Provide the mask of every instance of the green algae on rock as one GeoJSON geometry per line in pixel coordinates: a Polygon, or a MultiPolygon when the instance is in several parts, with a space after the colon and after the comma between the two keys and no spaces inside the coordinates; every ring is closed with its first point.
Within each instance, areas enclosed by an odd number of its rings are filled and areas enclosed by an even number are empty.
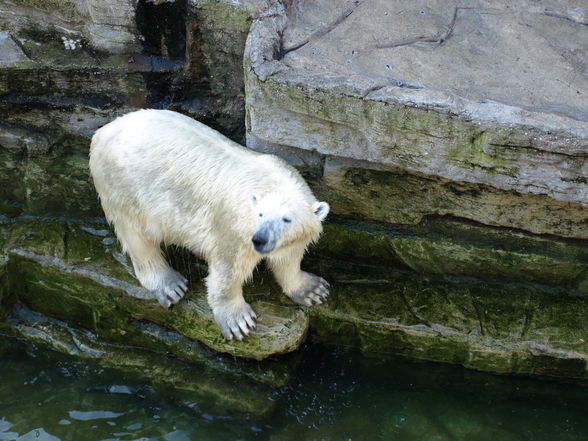
{"type": "Polygon", "coordinates": [[[313,255],[351,261],[358,265],[369,265],[401,270],[409,269],[423,276],[446,277],[464,276],[486,281],[535,284],[551,288],[563,294],[588,294],[584,282],[588,276],[588,252],[584,241],[574,241],[531,235],[521,232],[490,228],[453,219],[437,218],[415,227],[369,223],[346,219],[335,219],[326,224],[323,238],[312,250],[313,255]]]}
{"type": "Polygon", "coordinates": [[[549,375],[584,378],[588,377],[588,327],[585,320],[588,304],[584,297],[558,296],[520,287],[500,287],[488,285],[416,280],[412,277],[399,275],[374,284],[362,279],[354,280],[347,275],[335,276],[332,298],[328,304],[311,310],[311,337],[317,341],[357,345],[369,352],[389,352],[421,359],[461,364],[470,368],[499,373],[549,375]]]}
{"type": "Polygon", "coordinates": [[[138,373],[147,377],[154,388],[166,388],[170,395],[190,401],[206,400],[230,412],[250,417],[259,417],[271,411],[274,403],[264,397],[277,385],[261,383],[259,374],[250,375],[254,372],[246,366],[224,364],[219,360],[216,364],[213,356],[204,357],[200,362],[180,360],[134,347],[109,344],[97,341],[96,335],[91,332],[73,329],[61,321],[49,318],[21,306],[14,311],[8,321],[15,332],[32,340],[44,342],[58,351],[84,358],[96,359],[101,365],[138,373]],[[239,387],[234,386],[238,380],[239,387]]]}
{"type": "Polygon", "coordinates": [[[504,21],[485,15],[482,8],[463,10],[456,3],[449,8],[418,2],[398,14],[390,2],[377,1],[365,9],[359,2],[311,1],[293,3],[270,17],[260,17],[252,26],[245,54],[247,144],[250,148],[282,156],[306,173],[315,194],[331,204],[333,216],[343,216],[345,223],[332,222],[316,249],[316,255],[415,272],[426,277],[464,277],[506,283],[538,284],[563,294],[587,294],[588,189],[585,181],[587,133],[584,78],[574,77],[576,92],[567,87],[559,93],[545,84],[557,84],[576,67],[574,56],[564,63],[536,64],[550,80],[540,84],[526,75],[513,76],[508,68],[496,73],[484,63],[521,56],[535,64],[540,53],[558,60],[562,52],[526,51],[508,44],[490,58],[478,55],[496,51],[475,33],[479,28],[501,44],[512,31],[530,45],[541,44],[543,32],[561,37],[561,46],[573,51],[588,35],[583,26],[565,14],[547,25],[544,14],[525,1],[515,9],[503,2],[494,4],[504,21]],[[429,45],[422,35],[443,35],[454,6],[460,29],[472,29],[471,39],[458,33],[429,45]],[[517,88],[495,87],[497,74],[506,84],[517,83],[517,88]],[[461,65],[464,46],[475,54],[461,65]],[[521,28],[520,14],[537,27],[521,28]],[[479,63],[479,69],[471,71],[471,62],[479,63]],[[382,12],[374,22],[374,11],[382,12]]]}
{"type": "MultiPolygon", "coordinates": [[[[406,251],[400,252],[398,244],[408,240],[416,241],[416,250],[423,239],[406,233],[393,235],[376,231],[360,233],[355,239],[364,244],[363,252],[368,253],[375,246],[389,251],[385,262],[364,261],[360,247],[354,264],[338,261],[309,259],[304,263],[333,283],[328,304],[303,310],[289,303],[262,271],[252,286],[246,287],[246,296],[260,316],[258,332],[242,342],[224,340],[212,318],[201,281],[202,271],[184,257],[178,258],[185,266],[194,268],[188,299],[167,312],[130,275],[126,258],[120,252],[111,232],[102,224],[31,221],[14,221],[0,225],[4,244],[5,266],[4,291],[32,309],[92,333],[98,340],[117,345],[135,345],[166,353],[222,371],[231,370],[231,363],[217,360],[213,352],[201,346],[198,341],[215,350],[246,358],[263,359],[273,354],[293,351],[305,340],[308,326],[313,339],[323,342],[353,345],[374,353],[388,352],[421,359],[457,363],[471,368],[500,373],[532,374],[583,378],[588,377],[588,329],[585,324],[588,302],[585,297],[571,295],[552,287],[536,284],[509,285],[451,278],[431,279],[411,273],[406,251]]],[[[270,385],[282,384],[288,373],[268,367],[272,374],[256,375],[254,365],[241,374],[250,380],[270,385]]],[[[565,254],[578,251],[570,244],[560,244],[560,256],[552,250],[545,255],[565,266],[565,254]]],[[[516,253],[516,247],[530,247],[539,252],[541,243],[537,239],[523,237],[506,252],[516,253]]],[[[323,249],[322,254],[339,256],[338,246],[348,246],[346,239],[323,249]]],[[[327,226],[326,236],[345,237],[337,225],[327,226]]],[[[528,279],[540,282],[538,270],[528,279]]],[[[467,233],[472,237],[479,233],[475,229],[467,233]]],[[[458,257],[454,265],[464,264],[458,257]]]]}
{"type": "Polygon", "coordinates": [[[34,310],[66,321],[96,333],[100,339],[122,343],[130,341],[132,334],[140,334],[140,330],[129,324],[130,320],[147,320],[175,330],[179,333],[202,342],[218,351],[258,360],[297,349],[304,340],[308,325],[307,314],[294,305],[286,306],[253,300],[253,306],[260,317],[256,334],[242,342],[225,340],[220,333],[207,304],[201,280],[191,282],[191,292],[186,301],[171,310],[162,309],[146,290],[140,286],[128,271],[126,260],[121,254],[114,239],[100,234],[100,225],[83,226],[58,222],[31,222],[3,225],[9,232],[6,246],[12,274],[8,286],[14,283],[20,299],[34,310]]]}
{"type": "MultiPolygon", "coordinates": [[[[189,301],[170,311],[161,310],[138,285],[112,234],[104,224],[23,220],[27,216],[100,217],[100,208],[87,172],[88,139],[97,127],[136,107],[155,106],[177,109],[216,127],[234,139],[241,139],[245,120],[249,146],[292,159],[312,184],[315,194],[331,204],[335,215],[312,254],[334,260],[306,261],[335,280],[330,304],[311,311],[312,336],[322,341],[358,345],[369,351],[387,351],[497,372],[585,376],[585,300],[575,295],[588,293],[588,209],[586,203],[586,131],[582,87],[559,90],[568,100],[539,107],[461,94],[461,90],[439,88],[437,66],[423,62],[420,69],[407,69],[407,61],[450,51],[444,62],[464,53],[455,43],[464,35],[479,38],[472,26],[478,19],[485,31],[502,41],[498,28],[507,23],[522,38],[540,28],[551,36],[560,31],[565,49],[554,54],[569,68],[563,78],[581,66],[578,51],[587,34],[575,15],[549,16],[524,2],[516,8],[496,2],[500,15],[481,14],[481,8],[459,9],[459,25],[471,30],[435,47],[423,41],[399,47],[349,49],[368,38],[365,8],[356,10],[325,35],[323,25],[343,11],[347,2],[282,2],[210,0],[141,3],[88,0],[15,0],[1,3],[8,13],[1,16],[0,87],[0,214],[18,221],[0,224],[0,316],[6,315],[17,301],[92,332],[111,344],[135,344],[224,370],[198,339],[221,351],[259,359],[272,352],[291,351],[305,339],[308,313],[289,304],[274,285],[257,283],[245,294],[261,315],[260,333],[243,343],[222,341],[206,306],[200,277],[193,276],[189,301]],[[382,53],[391,58],[371,77],[347,70],[379,59],[382,53]],[[144,24],[170,10],[185,20],[152,30],[144,24]],[[512,19],[522,13],[538,27],[525,27],[512,19]],[[337,273],[337,261],[345,261],[348,273],[337,273]],[[315,57],[325,64],[319,70],[308,61],[315,57]],[[335,53],[330,43],[350,45],[335,53]],[[277,342],[274,331],[289,338],[277,342]],[[249,34],[246,58],[241,57],[249,34]],[[351,33],[342,28],[360,25],[351,33]]],[[[400,14],[381,15],[383,22],[411,16],[394,31],[405,34],[404,24],[425,20],[422,28],[433,35],[451,15],[451,7],[434,14],[420,14],[420,0],[400,14]]],[[[278,370],[261,381],[276,385],[288,375],[278,370]]],[[[528,94],[524,100],[554,97],[554,87],[543,96],[528,94]]],[[[372,6],[384,11],[391,3],[378,0],[372,6]]],[[[508,44],[501,55],[509,56],[518,48],[508,44]]],[[[198,269],[190,257],[183,272],[198,269]]],[[[526,89],[501,87],[498,94],[526,89]]],[[[255,367],[244,376],[255,378],[255,367]]],[[[471,63],[482,59],[472,52],[471,63]]],[[[440,7],[428,4],[426,12],[440,7]]]]}
{"type": "Polygon", "coordinates": [[[0,255],[0,321],[4,320],[9,311],[12,309],[12,305],[9,303],[10,297],[8,282],[7,268],[8,258],[6,255],[0,255]]]}
{"type": "Polygon", "coordinates": [[[16,152],[3,149],[0,139],[0,149],[0,197],[5,207],[2,212],[9,215],[17,214],[44,215],[97,216],[101,214],[97,197],[89,175],[87,159],[88,151],[87,141],[61,139],[58,146],[52,146],[47,153],[36,153],[26,149],[16,152]]]}
{"type": "Polygon", "coordinates": [[[564,237],[588,239],[588,209],[580,204],[554,200],[544,195],[533,195],[502,191],[487,185],[459,182],[358,161],[347,161],[328,157],[325,162],[324,179],[314,179],[314,191],[331,202],[334,212],[341,215],[396,224],[418,224],[433,216],[449,216],[471,220],[484,225],[511,228],[538,234],[546,234],[564,237]]]}

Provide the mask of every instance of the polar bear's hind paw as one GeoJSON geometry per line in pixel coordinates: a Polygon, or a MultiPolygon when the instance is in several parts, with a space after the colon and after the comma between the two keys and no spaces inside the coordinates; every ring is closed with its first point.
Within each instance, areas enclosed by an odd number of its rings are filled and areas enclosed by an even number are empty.
{"type": "Polygon", "coordinates": [[[215,319],[219,325],[222,333],[224,337],[230,340],[234,339],[241,340],[250,335],[255,330],[256,324],[257,316],[249,304],[244,301],[237,306],[231,305],[233,307],[223,308],[221,307],[215,314],[215,319]]]}
{"type": "Polygon", "coordinates": [[[170,270],[162,282],[160,288],[154,290],[155,295],[159,303],[166,308],[168,308],[177,303],[183,298],[187,289],[187,279],[177,272],[172,270],[170,270]]]}
{"type": "Polygon", "coordinates": [[[308,283],[302,288],[291,295],[290,298],[296,303],[305,306],[311,306],[324,303],[327,299],[329,294],[329,283],[324,279],[315,275],[309,274],[310,278],[308,283]]]}

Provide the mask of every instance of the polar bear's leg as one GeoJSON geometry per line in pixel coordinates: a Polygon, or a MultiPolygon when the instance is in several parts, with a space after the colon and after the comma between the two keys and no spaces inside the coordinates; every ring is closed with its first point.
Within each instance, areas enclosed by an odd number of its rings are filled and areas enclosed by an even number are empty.
{"type": "Polygon", "coordinates": [[[115,224],[115,229],[124,251],[130,255],[133,265],[136,277],[144,287],[152,291],[161,305],[167,308],[176,303],[183,297],[187,288],[187,279],[170,267],[163,257],[159,242],[151,239],[124,221],[120,221],[115,224]]]}
{"type": "Polygon", "coordinates": [[[300,266],[305,249],[305,246],[298,249],[292,250],[269,257],[268,262],[278,282],[286,295],[296,303],[305,306],[311,306],[314,304],[320,304],[327,300],[329,293],[329,283],[322,278],[313,274],[302,271],[300,266]]]}
{"type": "Polygon", "coordinates": [[[236,271],[235,266],[227,262],[211,259],[209,263],[209,274],[206,280],[208,301],[213,313],[215,320],[220,326],[222,334],[228,339],[234,338],[241,340],[252,332],[256,325],[257,316],[251,307],[245,300],[242,293],[242,285],[251,273],[255,265],[244,271],[236,271]]]}

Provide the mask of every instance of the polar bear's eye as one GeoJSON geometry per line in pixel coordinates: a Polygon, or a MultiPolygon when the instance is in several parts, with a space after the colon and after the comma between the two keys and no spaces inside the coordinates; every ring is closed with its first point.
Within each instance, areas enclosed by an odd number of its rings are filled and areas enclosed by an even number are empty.
{"type": "Polygon", "coordinates": [[[283,217],[283,222],[287,223],[291,223],[292,221],[292,219],[287,217],[283,217]]]}
{"type": "Polygon", "coordinates": [[[263,214],[261,213],[259,213],[259,217],[263,217],[263,214]]]}

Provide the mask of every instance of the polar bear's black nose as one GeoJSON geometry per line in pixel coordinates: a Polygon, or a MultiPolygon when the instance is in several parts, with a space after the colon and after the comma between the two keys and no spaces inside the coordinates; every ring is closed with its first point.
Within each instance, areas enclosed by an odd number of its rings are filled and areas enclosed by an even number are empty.
{"type": "Polygon", "coordinates": [[[267,235],[260,231],[258,231],[253,237],[252,239],[253,245],[255,249],[256,250],[260,252],[264,250],[263,249],[268,242],[269,239],[267,235]]]}

